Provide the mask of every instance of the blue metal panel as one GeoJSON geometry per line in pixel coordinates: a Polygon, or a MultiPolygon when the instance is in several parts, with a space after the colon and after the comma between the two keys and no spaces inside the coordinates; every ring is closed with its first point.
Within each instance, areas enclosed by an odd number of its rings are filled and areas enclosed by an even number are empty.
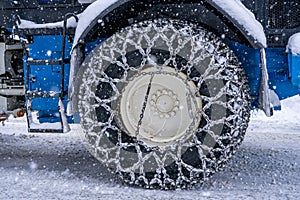
{"type": "Polygon", "coordinates": [[[260,68],[260,53],[259,49],[250,48],[246,46],[236,42],[230,42],[229,45],[230,47],[234,52],[238,58],[242,65],[248,78],[249,85],[250,89],[250,93],[251,97],[252,107],[258,107],[259,92],[260,82],[261,73],[260,68]]]}
{"type": "Polygon", "coordinates": [[[92,42],[90,42],[85,44],[85,52],[87,56],[96,46],[97,46],[101,43],[105,41],[107,38],[100,38],[92,42]]]}
{"type": "MultiPolygon", "coordinates": [[[[266,52],[267,66],[269,78],[269,83],[270,89],[274,90],[279,97],[280,100],[299,94],[300,94],[300,87],[293,85],[290,76],[288,55],[285,51],[285,48],[266,48],[266,52]]],[[[256,108],[258,101],[259,90],[260,84],[260,55],[259,50],[247,47],[243,45],[236,42],[230,42],[229,46],[234,52],[237,56],[242,64],[243,68],[244,68],[249,81],[250,91],[252,98],[252,106],[256,108]]],[[[294,57],[293,62],[294,63],[290,63],[290,69],[293,69],[293,72],[297,77],[300,73],[300,60],[294,57]]]]}
{"type": "MultiPolygon", "coordinates": [[[[297,81],[300,73],[300,57],[289,57],[284,48],[267,48],[266,51],[268,72],[269,74],[269,82],[270,88],[274,90],[278,95],[280,99],[287,98],[294,95],[300,94],[300,89],[299,84],[295,86],[295,80],[293,86],[290,76],[291,78],[293,73],[296,81],[297,81]]],[[[260,84],[260,53],[258,49],[250,48],[236,42],[230,42],[229,45],[236,55],[244,68],[249,82],[251,97],[252,107],[256,107],[258,103],[259,90],[260,84]]],[[[29,90],[31,90],[60,92],[61,70],[60,65],[37,65],[32,67],[31,65],[29,90]]],[[[61,47],[62,36],[34,36],[34,43],[30,45],[30,58],[37,60],[51,60],[60,59],[62,46],[61,47]]],[[[40,122],[55,122],[59,120],[57,111],[58,99],[56,98],[38,98],[33,101],[32,106],[34,110],[39,110],[40,122]]],[[[65,81],[64,90],[67,90],[68,86],[70,65],[66,64],[65,67],[65,81]]],[[[104,40],[100,40],[86,45],[86,53],[92,50],[94,46],[102,42],[104,40]]],[[[73,44],[66,42],[66,58],[70,58],[70,51],[73,44]]],[[[66,107],[66,101],[64,103],[66,107]]]]}
{"type": "Polygon", "coordinates": [[[285,48],[267,48],[266,50],[267,62],[269,77],[269,82],[270,88],[275,90],[275,91],[279,97],[280,100],[288,98],[292,96],[300,94],[300,88],[293,85],[291,80],[289,76],[290,73],[288,63],[289,65],[288,59],[288,55],[285,48]]]}
{"type": "Polygon", "coordinates": [[[289,73],[289,76],[291,79],[293,85],[299,88],[300,86],[300,55],[293,55],[290,51],[288,54],[289,73]]]}
{"type": "MultiPolygon", "coordinates": [[[[58,35],[39,35],[33,37],[33,43],[29,45],[30,57],[34,59],[45,60],[57,59],[61,58],[62,42],[62,36],[58,35]]],[[[66,58],[70,58],[70,52],[72,47],[72,43],[66,42],[66,50],[65,52],[66,58]]]]}
{"type": "MultiPolygon", "coordinates": [[[[29,73],[29,83],[28,87],[29,91],[50,92],[61,92],[61,65],[48,65],[42,64],[40,65],[31,65],[29,73]]],[[[43,36],[39,35],[33,37],[33,43],[29,45],[29,49],[30,59],[37,60],[60,60],[62,51],[62,36],[57,35],[53,35],[43,36]]],[[[60,120],[58,109],[58,104],[59,98],[34,98],[32,102],[32,110],[39,110],[39,122],[59,122],[60,120]]],[[[65,63],[64,86],[64,92],[68,89],[70,65],[65,63]]],[[[73,44],[66,42],[66,46],[65,59],[70,59],[70,51],[73,44]]],[[[67,103],[66,100],[68,96],[65,96],[64,106],[66,107],[67,103]]],[[[26,77],[26,71],[25,74],[26,77]]]]}

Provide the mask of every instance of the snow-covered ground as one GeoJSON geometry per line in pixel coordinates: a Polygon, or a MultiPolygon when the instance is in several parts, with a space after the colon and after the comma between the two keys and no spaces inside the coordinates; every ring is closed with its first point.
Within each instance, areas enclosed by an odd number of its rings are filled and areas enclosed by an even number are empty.
{"type": "Polygon", "coordinates": [[[188,190],[165,191],[157,190],[148,190],[130,187],[122,183],[115,175],[110,173],[90,155],[82,144],[79,135],[80,128],[77,124],[72,126],[72,132],[65,134],[27,134],[25,119],[9,119],[4,127],[0,126],[0,199],[103,199],[107,200],[114,199],[300,199],[300,96],[295,96],[282,102],[283,110],[277,113],[271,118],[267,118],[260,112],[253,112],[246,138],[237,154],[223,171],[216,174],[203,185],[197,185],[188,190]]]}

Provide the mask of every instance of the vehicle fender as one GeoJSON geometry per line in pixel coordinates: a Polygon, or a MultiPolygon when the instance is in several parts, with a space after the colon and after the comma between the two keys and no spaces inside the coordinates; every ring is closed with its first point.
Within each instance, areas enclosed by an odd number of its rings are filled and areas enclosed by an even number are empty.
{"type": "MultiPolygon", "coordinates": [[[[262,25],[256,20],[254,14],[249,10],[238,0],[231,1],[217,0],[205,0],[205,4],[210,6],[217,12],[224,17],[224,19],[228,20],[232,23],[251,45],[255,48],[259,48],[266,47],[266,39],[262,25]]],[[[87,7],[85,11],[80,15],[74,39],[73,48],[77,46],[80,43],[84,43],[85,38],[92,28],[102,21],[104,17],[118,8],[121,7],[127,3],[135,3],[135,0],[114,0],[106,1],[98,0],[93,3],[87,7]]],[[[175,4],[186,3],[186,0],[168,0],[163,3],[170,3],[175,4]]],[[[151,4],[158,4],[162,2],[159,0],[151,0],[151,4]]],[[[197,0],[199,3],[204,1],[197,0]]],[[[192,1],[193,3],[197,3],[197,1],[192,1]]],[[[123,12],[131,12],[126,10],[123,12]]],[[[126,14],[123,15],[126,17],[126,14]]]]}
{"type": "MultiPolygon", "coordinates": [[[[80,83],[79,79],[81,70],[80,67],[84,59],[84,52],[79,51],[83,51],[86,41],[89,37],[89,33],[97,26],[104,21],[106,16],[112,13],[126,4],[126,6],[140,2],[135,0],[114,0],[106,1],[98,0],[88,6],[84,12],[79,17],[79,22],[78,22],[74,38],[73,47],[71,54],[71,73],[69,85],[69,98],[70,106],[68,106],[68,113],[71,114],[77,111],[76,100],[76,91],[79,87],[80,83]],[[78,54],[81,54],[81,59],[78,59],[78,54]]],[[[266,47],[266,39],[263,28],[260,23],[256,20],[254,15],[238,0],[231,1],[217,0],[196,1],[186,0],[147,0],[153,5],[163,3],[177,4],[184,3],[197,3],[205,5],[211,11],[216,12],[221,19],[232,24],[235,28],[235,32],[240,36],[244,38],[243,40],[250,46],[254,48],[261,49],[266,47]]],[[[124,16],[126,18],[130,10],[124,10],[124,16]]],[[[118,14],[123,14],[119,12],[114,12],[118,14]]],[[[123,28],[121,24],[119,28],[123,28]]],[[[101,32],[101,29],[96,29],[101,32]]]]}

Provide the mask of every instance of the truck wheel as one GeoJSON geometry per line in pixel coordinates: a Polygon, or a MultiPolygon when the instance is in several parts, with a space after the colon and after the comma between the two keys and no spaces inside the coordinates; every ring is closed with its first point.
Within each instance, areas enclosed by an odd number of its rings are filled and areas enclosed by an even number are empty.
{"type": "Polygon", "coordinates": [[[161,188],[165,189],[184,188],[196,182],[202,182],[215,172],[220,170],[236,150],[243,139],[249,119],[249,89],[243,70],[232,52],[218,37],[204,29],[195,25],[175,20],[157,20],[142,22],[123,29],[96,47],[84,63],[86,69],[82,75],[82,81],[79,91],[79,108],[84,137],[93,155],[113,171],[118,173],[125,182],[149,188],[161,188]]]}

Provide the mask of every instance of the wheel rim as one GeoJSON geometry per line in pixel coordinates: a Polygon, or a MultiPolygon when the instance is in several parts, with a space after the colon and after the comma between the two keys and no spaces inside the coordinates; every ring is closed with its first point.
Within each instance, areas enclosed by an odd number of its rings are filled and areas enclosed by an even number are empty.
{"type": "Polygon", "coordinates": [[[136,77],[126,86],[120,102],[120,117],[124,126],[126,129],[129,136],[135,137],[150,146],[156,146],[163,147],[174,143],[183,137],[191,138],[191,131],[187,131],[192,127],[196,128],[200,122],[200,118],[195,118],[196,114],[202,106],[201,99],[193,94],[192,98],[192,90],[194,94],[197,89],[194,83],[190,81],[186,82],[187,79],[185,74],[181,73],[176,73],[174,69],[170,67],[165,67],[163,71],[154,66],[142,70],[141,75],[136,77]],[[153,77],[151,88],[149,92],[149,96],[145,99],[146,92],[152,75],[153,77]],[[144,112],[142,114],[143,103],[147,101],[144,112]],[[138,127],[140,121],[140,127],[138,127]]]}

